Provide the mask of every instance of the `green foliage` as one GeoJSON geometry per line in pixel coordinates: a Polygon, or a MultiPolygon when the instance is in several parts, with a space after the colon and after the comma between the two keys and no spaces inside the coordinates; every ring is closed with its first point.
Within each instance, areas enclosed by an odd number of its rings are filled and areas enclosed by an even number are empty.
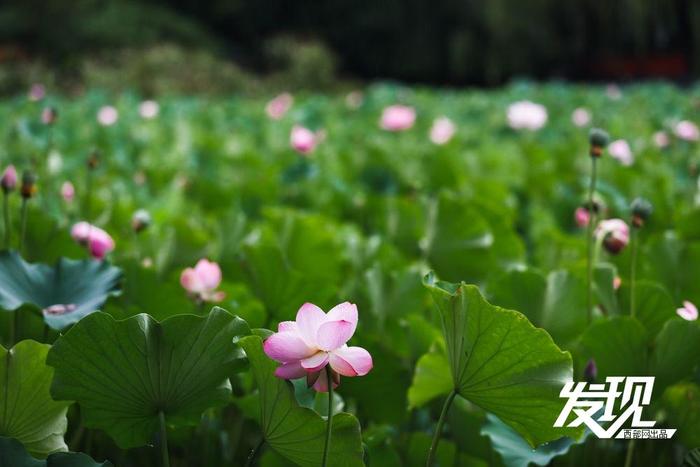
{"type": "Polygon", "coordinates": [[[0,465],[15,467],[110,467],[113,465],[108,461],[101,463],[95,462],[87,455],[80,453],[54,453],[49,455],[46,460],[38,460],[34,458],[28,453],[20,442],[13,438],[0,437],[0,465]]]}

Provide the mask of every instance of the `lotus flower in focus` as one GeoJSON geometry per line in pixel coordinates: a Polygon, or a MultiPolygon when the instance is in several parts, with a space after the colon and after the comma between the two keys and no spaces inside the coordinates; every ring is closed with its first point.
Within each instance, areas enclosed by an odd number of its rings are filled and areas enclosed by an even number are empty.
{"type": "Polygon", "coordinates": [[[688,321],[694,321],[698,319],[698,310],[696,306],[691,302],[687,300],[683,302],[683,307],[677,309],[677,314],[682,318],[688,321]]]}
{"type": "Polygon", "coordinates": [[[315,149],[319,141],[319,138],[317,134],[307,128],[297,125],[292,128],[290,135],[290,144],[293,149],[302,154],[309,154],[315,149]]]}
{"type": "Polygon", "coordinates": [[[182,286],[186,291],[197,299],[208,302],[221,302],[225,297],[225,293],[217,290],[222,280],[222,273],[219,265],[215,262],[208,261],[207,259],[200,259],[197,263],[194,268],[187,268],[181,272],[180,281],[182,286]]]}
{"type": "Polygon", "coordinates": [[[546,124],[548,117],[547,111],[545,107],[539,104],[529,101],[519,101],[510,105],[507,111],[507,118],[509,126],[514,129],[519,130],[523,129],[532,131],[540,129],[546,124]]]}
{"type": "Polygon", "coordinates": [[[104,230],[87,222],[82,221],[74,225],[71,230],[71,235],[74,240],[87,248],[92,257],[98,259],[102,259],[115,248],[115,243],[111,236],[104,230]]]}
{"type": "Polygon", "coordinates": [[[282,93],[274,98],[266,104],[265,110],[269,118],[276,120],[280,120],[289,111],[293,104],[293,96],[289,93],[282,93]]]}
{"type": "Polygon", "coordinates": [[[679,138],[686,141],[696,141],[700,139],[700,130],[697,125],[692,122],[684,120],[677,123],[674,127],[674,134],[679,138]]]}
{"type": "Polygon", "coordinates": [[[70,203],[74,200],[75,194],[75,190],[73,184],[69,181],[67,181],[62,184],[60,194],[61,192],[61,196],[66,203],[70,203]]]}
{"type": "Polygon", "coordinates": [[[578,127],[584,127],[588,125],[591,121],[591,114],[587,109],[583,108],[576,108],[572,114],[571,119],[574,125],[578,127]]]}
{"type": "Polygon", "coordinates": [[[415,109],[411,107],[403,105],[393,105],[385,108],[382,113],[380,121],[380,127],[385,130],[395,132],[408,130],[414,125],[416,117],[415,109]]]}
{"type": "Polygon", "coordinates": [[[356,329],[358,318],[358,311],[356,305],[345,302],[334,307],[327,313],[311,303],[306,303],[298,310],[295,321],[287,321],[279,323],[278,332],[269,337],[264,343],[264,350],[267,355],[281,364],[275,372],[276,376],[285,379],[294,379],[306,377],[308,386],[319,392],[328,392],[328,384],[326,371],[330,371],[334,388],[340,383],[340,375],[350,377],[366,375],[373,367],[372,357],[364,348],[347,346],[347,342],[353,335],[356,329]]]}
{"type": "Polygon", "coordinates": [[[444,145],[450,141],[456,132],[456,125],[447,117],[438,117],[434,122],[430,130],[430,138],[433,143],[437,145],[444,145]]]}
{"type": "Polygon", "coordinates": [[[629,243],[630,235],[629,225],[620,219],[608,219],[600,222],[594,232],[595,237],[600,241],[608,252],[612,254],[617,254],[629,243]]]}
{"type": "Polygon", "coordinates": [[[608,147],[608,151],[611,156],[625,166],[630,166],[634,161],[634,156],[628,143],[624,139],[620,139],[612,142],[608,147]]]}
{"type": "Polygon", "coordinates": [[[97,119],[99,123],[103,126],[112,126],[117,122],[118,118],[118,112],[116,108],[108,105],[100,108],[97,115],[97,119]]]}
{"type": "Polygon", "coordinates": [[[158,103],[152,100],[147,100],[140,103],[139,108],[139,113],[142,118],[147,119],[152,119],[156,117],[159,113],[160,108],[158,103]]]}

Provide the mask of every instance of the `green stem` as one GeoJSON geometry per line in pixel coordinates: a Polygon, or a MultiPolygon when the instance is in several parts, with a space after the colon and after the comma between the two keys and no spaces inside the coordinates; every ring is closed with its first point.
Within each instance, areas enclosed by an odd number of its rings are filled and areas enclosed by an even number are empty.
{"type": "Polygon", "coordinates": [[[93,169],[88,167],[86,177],[86,185],[83,206],[83,218],[90,222],[90,216],[92,197],[92,175],[93,169]]]}
{"type": "Polygon", "coordinates": [[[24,243],[26,231],[27,212],[28,198],[23,197],[22,201],[21,210],[21,227],[19,245],[18,252],[19,250],[20,255],[22,254],[24,243]]]}
{"type": "Polygon", "coordinates": [[[635,318],[635,295],[636,273],[637,254],[638,246],[638,236],[637,229],[633,226],[631,239],[632,245],[631,261],[630,282],[630,315],[635,318]]]}
{"type": "Polygon", "coordinates": [[[162,410],[159,411],[160,435],[161,454],[162,460],[162,467],[170,467],[169,455],[167,441],[167,430],[165,422],[165,416],[162,410]]]}
{"type": "Polygon", "coordinates": [[[593,299],[592,289],[593,275],[593,228],[595,221],[595,212],[593,202],[593,198],[595,190],[597,171],[597,157],[591,157],[592,164],[591,167],[591,177],[588,196],[589,221],[587,227],[587,255],[588,259],[587,264],[587,299],[588,321],[590,323],[592,319],[593,299]]]}
{"type": "Polygon", "coordinates": [[[634,450],[634,439],[630,440],[627,448],[625,460],[624,467],[630,467],[632,466],[632,462],[634,450]]]}
{"type": "Polygon", "coordinates": [[[252,467],[257,454],[265,442],[265,438],[263,437],[260,441],[251,451],[246,461],[245,467],[252,467]]]}
{"type": "Polygon", "coordinates": [[[433,463],[437,450],[442,430],[447,414],[452,403],[454,399],[457,394],[457,390],[453,389],[447,398],[443,406],[441,414],[437,424],[436,428],[431,445],[429,449],[426,467],[431,467],[433,463]]]}
{"type": "Polygon", "coordinates": [[[330,448],[332,429],[333,407],[333,383],[332,379],[331,370],[326,366],[326,374],[328,389],[328,401],[327,426],[325,443],[322,463],[322,467],[326,467],[327,465],[330,448]]]}
{"type": "Polygon", "coordinates": [[[10,220],[9,197],[9,193],[4,191],[4,198],[3,202],[5,231],[5,249],[10,249],[11,245],[11,224],[10,220]]]}

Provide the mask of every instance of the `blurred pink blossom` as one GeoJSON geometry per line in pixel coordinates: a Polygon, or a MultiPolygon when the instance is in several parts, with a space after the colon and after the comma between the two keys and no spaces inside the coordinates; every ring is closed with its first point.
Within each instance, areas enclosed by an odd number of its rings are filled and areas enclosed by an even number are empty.
{"type": "Polygon", "coordinates": [[[659,148],[663,148],[667,147],[670,143],[670,140],[668,134],[664,131],[658,131],[654,133],[653,138],[654,144],[659,148]]]}
{"type": "Polygon", "coordinates": [[[623,165],[626,166],[630,166],[634,161],[634,156],[629,145],[626,140],[619,139],[614,141],[609,145],[608,150],[609,154],[623,165]]]}
{"type": "Polygon", "coordinates": [[[691,302],[687,300],[683,302],[683,307],[677,309],[677,314],[682,318],[688,321],[694,321],[698,319],[698,310],[696,306],[691,302]]]}
{"type": "Polygon", "coordinates": [[[293,96],[289,93],[285,92],[277,96],[268,102],[265,108],[268,117],[274,120],[280,120],[289,111],[292,106],[294,101],[293,96]]]}
{"type": "Polygon", "coordinates": [[[613,280],[613,286],[614,290],[618,290],[620,287],[622,283],[622,279],[618,276],[615,276],[613,280]]]}
{"type": "Polygon", "coordinates": [[[612,83],[606,86],[606,94],[609,99],[614,100],[618,100],[622,98],[622,92],[620,88],[617,84],[612,83]]]}
{"type": "Polygon", "coordinates": [[[98,259],[102,259],[115,248],[115,243],[111,236],[104,230],[87,222],[83,221],[75,224],[71,230],[71,235],[74,240],[80,244],[87,247],[92,257],[98,259]]]}
{"type": "Polygon", "coordinates": [[[571,119],[575,126],[579,127],[583,127],[588,125],[591,121],[591,114],[587,109],[583,108],[576,108],[572,114],[571,119]]]}
{"type": "Polygon", "coordinates": [[[307,378],[307,384],[319,392],[328,392],[328,371],[330,371],[334,388],[340,384],[340,375],[350,377],[366,375],[373,367],[372,357],[364,348],[347,346],[347,342],[355,332],[358,320],[358,311],[356,305],[345,302],[334,307],[326,314],[319,307],[307,302],[298,310],[295,321],[284,321],[279,323],[277,332],[264,341],[264,351],[272,359],[282,364],[274,371],[277,377],[287,379],[307,378]]]}
{"type": "Polygon", "coordinates": [[[75,190],[73,184],[69,181],[65,181],[61,187],[61,195],[63,199],[66,203],[71,203],[74,199],[75,194],[75,190]]]}
{"type": "Polygon", "coordinates": [[[677,137],[686,141],[697,141],[700,137],[700,131],[695,123],[687,120],[684,120],[677,123],[674,127],[674,133],[677,137]]]}
{"type": "Polygon", "coordinates": [[[575,220],[578,227],[585,227],[589,225],[590,219],[590,214],[588,209],[584,207],[580,207],[575,210],[574,216],[575,220]]]}
{"type": "Polygon", "coordinates": [[[211,262],[206,259],[200,259],[197,263],[194,268],[187,268],[181,272],[180,281],[182,286],[187,292],[204,301],[211,302],[221,302],[225,297],[225,293],[221,291],[216,291],[222,280],[222,273],[219,265],[215,262],[211,262]]]}
{"type": "Polygon", "coordinates": [[[151,100],[145,100],[139,104],[139,113],[142,118],[147,119],[152,119],[158,116],[160,108],[158,102],[151,100]]]}
{"type": "Polygon", "coordinates": [[[119,116],[116,108],[112,106],[108,105],[100,108],[97,115],[97,119],[99,123],[103,126],[110,126],[114,125],[117,121],[119,116]]]}
{"type": "Polygon", "coordinates": [[[28,93],[28,97],[30,101],[35,102],[41,101],[46,95],[46,90],[43,84],[37,83],[32,84],[28,93]]]}
{"type": "Polygon", "coordinates": [[[510,127],[517,130],[524,129],[533,131],[542,128],[546,123],[548,119],[547,111],[545,107],[539,104],[527,100],[515,102],[509,106],[507,112],[507,119],[510,127]]]}
{"type": "Polygon", "coordinates": [[[434,120],[433,124],[430,130],[430,138],[433,143],[437,145],[444,145],[450,141],[456,132],[456,126],[450,118],[443,116],[434,120]]]}
{"type": "Polygon", "coordinates": [[[18,175],[16,169],[13,165],[9,165],[4,171],[0,180],[0,185],[5,193],[9,193],[9,192],[14,190],[17,184],[18,179],[18,175]]]}
{"type": "Polygon", "coordinates": [[[302,126],[294,125],[290,134],[290,144],[293,149],[300,153],[305,155],[313,152],[319,142],[319,135],[308,129],[302,126]]]}
{"type": "Polygon", "coordinates": [[[620,219],[608,219],[600,222],[594,232],[595,237],[599,240],[610,254],[618,254],[629,242],[630,234],[629,227],[626,222],[620,219]]]}
{"type": "Polygon", "coordinates": [[[415,108],[403,105],[392,105],[385,108],[382,113],[380,121],[380,127],[385,130],[397,132],[410,129],[415,124],[416,115],[415,108]]]}

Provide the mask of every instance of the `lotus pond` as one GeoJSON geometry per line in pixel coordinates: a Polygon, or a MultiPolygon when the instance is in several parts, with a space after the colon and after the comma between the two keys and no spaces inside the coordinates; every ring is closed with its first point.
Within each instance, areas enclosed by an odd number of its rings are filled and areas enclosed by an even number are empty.
{"type": "Polygon", "coordinates": [[[131,93],[117,96],[91,91],[78,98],[55,97],[40,88],[0,103],[0,153],[3,212],[0,267],[0,466],[375,466],[680,465],[700,458],[700,375],[700,183],[700,87],[681,88],[661,83],[618,87],[518,83],[498,90],[442,90],[378,85],[344,95],[305,94],[221,99],[186,97],[145,100],[131,93]],[[676,432],[672,439],[601,439],[586,424],[556,423],[567,401],[559,395],[567,382],[606,383],[608,377],[655,376],[641,419],[676,432]]]}

